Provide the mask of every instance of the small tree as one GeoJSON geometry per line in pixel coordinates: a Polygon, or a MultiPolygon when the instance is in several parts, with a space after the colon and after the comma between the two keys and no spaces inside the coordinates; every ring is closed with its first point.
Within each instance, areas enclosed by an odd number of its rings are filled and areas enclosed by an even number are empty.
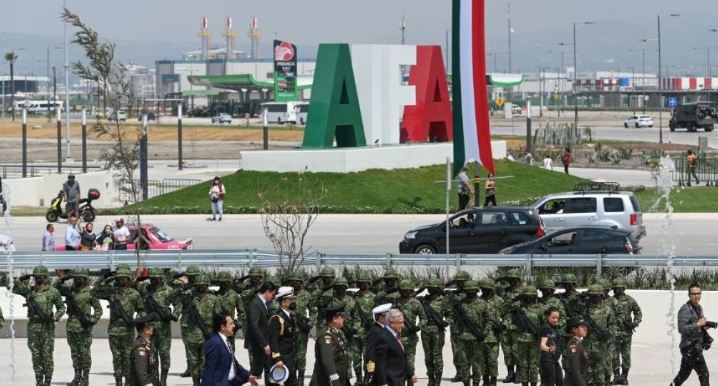
{"type": "MultiPolygon", "coordinates": [[[[10,77],[10,90],[11,98],[12,116],[12,120],[15,121],[15,105],[14,100],[15,94],[14,71],[14,63],[18,58],[14,51],[10,51],[12,52],[8,52],[4,55],[4,59],[9,63],[10,77]]],[[[3,96],[3,102],[5,99],[3,96]]]]}
{"type": "Polygon", "coordinates": [[[306,245],[306,238],[311,227],[317,219],[319,214],[320,204],[325,195],[325,191],[322,185],[312,187],[303,173],[299,173],[294,181],[284,177],[279,183],[289,185],[292,189],[279,189],[275,186],[270,190],[289,192],[284,197],[270,198],[268,194],[263,192],[258,194],[262,224],[266,236],[272,244],[279,258],[280,269],[285,272],[293,272],[303,264],[305,256],[314,252],[311,247],[306,245]]]}
{"type": "MultiPolygon", "coordinates": [[[[67,9],[63,10],[62,19],[79,30],[73,35],[72,42],[80,46],[84,51],[89,63],[84,65],[80,60],[72,64],[73,70],[80,78],[94,82],[98,85],[98,90],[101,95],[105,109],[109,107],[115,112],[119,111],[125,102],[129,107],[134,105],[135,97],[126,66],[114,63],[115,44],[110,42],[101,42],[98,33],[67,9]]],[[[128,204],[135,204],[139,202],[141,197],[141,190],[134,176],[139,163],[139,140],[145,133],[143,127],[123,127],[116,114],[114,120],[108,122],[102,121],[99,114],[93,126],[93,130],[99,138],[105,136],[114,141],[114,145],[104,149],[100,157],[119,180],[121,191],[129,196],[128,204]]],[[[138,206],[134,205],[134,215],[138,230],[138,238],[136,242],[140,245],[146,245],[147,240],[141,229],[141,213],[138,206]]],[[[140,256],[141,248],[137,248],[137,265],[141,265],[140,256]]]]}

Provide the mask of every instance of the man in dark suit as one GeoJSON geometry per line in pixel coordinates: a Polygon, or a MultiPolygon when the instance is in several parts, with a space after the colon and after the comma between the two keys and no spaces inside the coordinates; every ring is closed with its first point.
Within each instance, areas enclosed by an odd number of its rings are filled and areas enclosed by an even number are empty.
{"type": "Polygon", "coordinates": [[[286,386],[295,386],[297,381],[294,346],[295,348],[295,336],[296,326],[292,311],[297,307],[295,299],[293,287],[279,287],[276,298],[280,305],[280,310],[269,318],[269,342],[271,350],[271,359],[275,366],[280,367],[284,367],[289,374],[287,381],[283,383],[286,386]]]}
{"type": "Polygon", "coordinates": [[[258,386],[257,377],[254,376],[237,362],[230,344],[227,338],[234,335],[235,322],[232,316],[228,314],[222,314],[218,315],[214,315],[212,326],[214,332],[205,344],[205,357],[204,368],[202,372],[202,380],[201,384],[204,386],[238,386],[248,382],[253,386],[258,386]]]}
{"type": "Polygon", "coordinates": [[[271,349],[269,344],[268,327],[268,323],[270,315],[269,308],[269,304],[276,293],[276,287],[270,282],[265,282],[260,287],[257,294],[249,304],[247,315],[247,334],[245,338],[245,348],[249,349],[250,355],[250,371],[253,376],[261,377],[263,372],[268,371],[271,365],[270,355],[271,349]]]}
{"type": "MultiPolygon", "coordinates": [[[[408,363],[401,336],[401,331],[404,326],[404,317],[401,311],[393,309],[386,314],[386,327],[384,336],[385,342],[384,349],[377,350],[376,355],[376,362],[380,364],[381,372],[385,373],[386,382],[383,384],[390,386],[406,386],[407,380],[412,383],[416,383],[417,379],[408,363]]],[[[377,378],[384,378],[382,376],[377,378]]]]}
{"type": "Polygon", "coordinates": [[[391,308],[391,302],[375,307],[372,312],[375,322],[370,328],[367,335],[365,350],[366,372],[366,377],[363,381],[366,385],[373,386],[381,386],[386,384],[386,375],[383,369],[383,363],[377,363],[376,356],[378,351],[385,350],[386,342],[384,338],[386,326],[385,320],[386,314],[391,308]]]}

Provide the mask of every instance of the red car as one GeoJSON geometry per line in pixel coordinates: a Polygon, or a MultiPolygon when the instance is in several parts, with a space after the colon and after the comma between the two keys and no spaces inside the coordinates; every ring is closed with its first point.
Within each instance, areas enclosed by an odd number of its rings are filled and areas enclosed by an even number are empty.
{"type": "MultiPolygon", "coordinates": [[[[148,241],[148,246],[144,249],[155,250],[184,250],[193,249],[193,239],[177,240],[168,235],[158,227],[151,224],[142,224],[142,230],[148,241]]],[[[133,224],[127,225],[127,226],[131,233],[130,240],[137,240],[137,227],[133,224]]],[[[134,243],[128,244],[128,250],[136,250],[138,246],[134,243]]],[[[65,246],[64,244],[56,247],[55,251],[65,251],[65,246]]]]}

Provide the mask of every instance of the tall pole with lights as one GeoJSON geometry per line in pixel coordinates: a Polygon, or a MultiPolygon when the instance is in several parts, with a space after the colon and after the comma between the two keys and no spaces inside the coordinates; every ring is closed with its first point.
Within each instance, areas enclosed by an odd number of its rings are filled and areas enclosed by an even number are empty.
{"type": "Polygon", "coordinates": [[[574,73],[573,79],[574,99],[574,138],[578,139],[578,97],[577,76],[578,72],[577,67],[577,53],[576,26],[579,24],[588,25],[596,23],[593,21],[586,21],[582,22],[573,22],[573,51],[574,73]]]}

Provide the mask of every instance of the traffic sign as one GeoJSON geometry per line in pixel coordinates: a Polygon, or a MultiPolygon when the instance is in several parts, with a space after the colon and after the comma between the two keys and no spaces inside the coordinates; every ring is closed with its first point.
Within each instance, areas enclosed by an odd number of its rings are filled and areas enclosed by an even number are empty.
{"type": "Polygon", "coordinates": [[[670,107],[673,108],[677,106],[678,104],[678,98],[676,97],[668,97],[667,103],[669,108],[670,107]]]}
{"type": "Polygon", "coordinates": [[[496,104],[500,107],[504,105],[505,101],[506,100],[502,97],[498,97],[496,100],[496,104]]]}

